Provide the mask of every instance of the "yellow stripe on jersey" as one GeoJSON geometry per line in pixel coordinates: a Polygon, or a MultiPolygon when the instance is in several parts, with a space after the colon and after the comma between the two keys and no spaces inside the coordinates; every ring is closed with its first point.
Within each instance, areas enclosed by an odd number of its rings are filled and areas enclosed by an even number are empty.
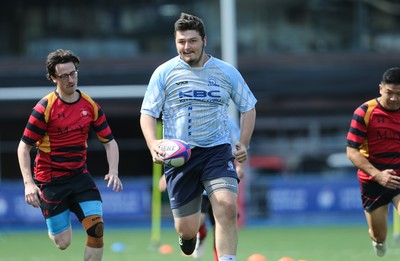
{"type": "Polygon", "coordinates": [[[85,93],[81,91],[82,98],[83,98],[89,102],[90,102],[94,109],[93,111],[94,113],[93,117],[93,121],[96,121],[98,118],[98,109],[96,104],[92,99],[91,97],[90,97],[85,93]]]}
{"type": "MultiPolygon", "coordinates": [[[[369,100],[371,101],[366,102],[366,104],[368,107],[366,112],[364,116],[364,121],[367,128],[370,120],[370,115],[374,109],[375,109],[378,104],[377,100],[375,99],[369,100]]],[[[368,139],[364,139],[364,141],[362,145],[360,147],[360,153],[366,157],[368,158],[369,156],[369,148],[368,139]]]]}

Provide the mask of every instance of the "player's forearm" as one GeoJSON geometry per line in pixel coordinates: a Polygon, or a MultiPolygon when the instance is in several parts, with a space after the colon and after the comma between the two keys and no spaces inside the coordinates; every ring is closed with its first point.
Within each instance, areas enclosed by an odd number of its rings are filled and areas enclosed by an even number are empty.
{"type": "Polygon", "coordinates": [[[352,162],[355,167],[361,170],[368,175],[372,177],[373,177],[381,171],[379,170],[372,165],[365,156],[362,155],[358,150],[358,149],[347,147],[347,155],[348,159],[352,162]]]}
{"type": "Polygon", "coordinates": [[[110,142],[104,144],[106,151],[108,164],[109,166],[109,173],[118,175],[119,155],[119,150],[117,142],[115,140],[111,140],[110,142]]]}
{"type": "Polygon", "coordinates": [[[241,114],[240,125],[240,142],[246,146],[246,147],[249,145],[251,137],[253,133],[255,124],[256,112],[255,108],[252,109],[252,110],[245,112],[241,114]]]}
{"type": "Polygon", "coordinates": [[[34,183],[32,175],[31,165],[31,161],[30,152],[31,146],[28,145],[21,141],[20,141],[17,152],[20,169],[23,179],[23,181],[25,185],[29,183],[34,183]]]}

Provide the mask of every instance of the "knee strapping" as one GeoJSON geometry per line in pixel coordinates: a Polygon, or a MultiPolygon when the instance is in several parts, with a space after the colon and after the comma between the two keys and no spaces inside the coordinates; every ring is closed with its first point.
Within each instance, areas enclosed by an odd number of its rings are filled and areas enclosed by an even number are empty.
{"type": "Polygon", "coordinates": [[[96,248],[102,248],[104,244],[103,240],[104,226],[102,217],[97,215],[92,215],[94,216],[89,216],[83,219],[82,221],[82,225],[86,231],[87,235],[87,244],[85,244],[89,247],[96,248]]]}

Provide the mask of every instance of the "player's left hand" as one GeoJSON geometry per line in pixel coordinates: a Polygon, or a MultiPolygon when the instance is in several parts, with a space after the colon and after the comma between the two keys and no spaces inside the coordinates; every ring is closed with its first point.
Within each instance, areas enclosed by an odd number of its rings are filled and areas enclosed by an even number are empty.
{"type": "Polygon", "coordinates": [[[123,190],[123,186],[121,181],[118,176],[118,174],[112,174],[108,173],[110,174],[106,174],[104,180],[108,180],[107,188],[108,188],[112,185],[110,184],[114,185],[112,187],[113,191],[118,192],[123,190]]]}
{"type": "Polygon", "coordinates": [[[375,181],[376,181],[381,185],[390,189],[399,189],[400,187],[400,177],[398,176],[397,175],[396,171],[392,169],[387,169],[377,173],[374,177],[375,181]]]}
{"type": "Polygon", "coordinates": [[[246,146],[239,142],[237,142],[236,145],[236,151],[233,152],[233,155],[235,158],[239,163],[243,163],[247,158],[247,150],[246,146]]]}

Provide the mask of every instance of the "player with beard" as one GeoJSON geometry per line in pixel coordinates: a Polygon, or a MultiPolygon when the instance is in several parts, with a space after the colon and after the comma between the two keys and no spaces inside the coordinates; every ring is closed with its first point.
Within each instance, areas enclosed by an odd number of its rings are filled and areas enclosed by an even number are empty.
{"type": "Polygon", "coordinates": [[[175,228],[179,236],[179,241],[182,251],[187,255],[191,255],[195,249],[201,211],[202,191],[206,190],[214,213],[215,221],[215,236],[218,261],[235,261],[238,241],[237,224],[237,208],[238,176],[235,169],[234,159],[243,163],[247,158],[247,149],[254,129],[256,100],[240,73],[231,65],[205,53],[207,39],[203,22],[200,18],[183,12],[175,24],[175,40],[178,56],[159,66],[152,75],[142,104],[140,121],[143,134],[154,162],[163,164],[163,153],[158,146],[161,142],[156,135],[156,119],[162,115],[164,139],[180,139],[186,141],[192,148],[191,158],[185,165],[175,168],[164,166],[167,188],[174,220],[175,228]],[[228,108],[231,99],[240,113],[240,137],[232,155],[228,122],[228,108]]]}

